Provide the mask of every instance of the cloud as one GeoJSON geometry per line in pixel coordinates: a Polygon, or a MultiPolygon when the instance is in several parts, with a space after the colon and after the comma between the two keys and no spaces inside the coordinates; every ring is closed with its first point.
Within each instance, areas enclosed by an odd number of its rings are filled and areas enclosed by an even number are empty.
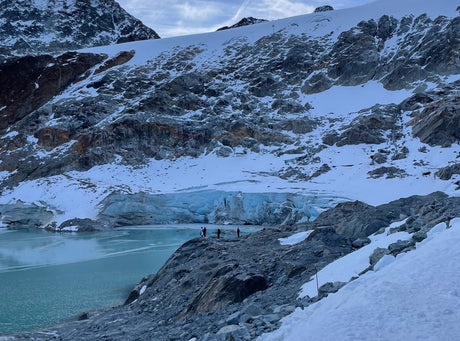
{"type": "Polygon", "coordinates": [[[159,0],[118,0],[121,6],[134,16],[156,31],[162,37],[167,37],[215,31],[218,27],[232,25],[244,17],[250,16],[262,19],[273,20],[293,16],[310,13],[317,7],[328,4],[337,9],[357,6],[374,0],[246,0],[171,0],[167,1],[159,0]]]}
{"type": "Polygon", "coordinates": [[[245,1],[244,9],[240,11],[238,19],[249,16],[270,20],[278,19],[292,16],[304,14],[313,12],[316,6],[309,5],[304,2],[287,0],[278,0],[274,1],[266,0],[261,1],[253,0],[251,1],[245,1]]]}
{"type": "Polygon", "coordinates": [[[200,22],[212,20],[214,18],[221,16],[223,12],[223,8],[217,4],[213,2],[207,1],[194,1],[190,2],[188,1],[184,3],[180,2],[173,5],[175,9],[178,16],[183,19],[191,21],[198,21],[200,22]]]}

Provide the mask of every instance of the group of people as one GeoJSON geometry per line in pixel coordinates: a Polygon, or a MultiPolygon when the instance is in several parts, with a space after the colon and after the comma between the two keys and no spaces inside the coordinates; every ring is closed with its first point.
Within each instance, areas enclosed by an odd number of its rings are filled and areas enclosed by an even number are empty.
{"type": "MultiPolygon", "coordinates": [[[[205,226],[203,226],[201,227],[200,236],[205,238],[206,236],[207,230],[205,226]]],[[[220,228],[218,228],[217,231],[217,237],[219,240],[222,232],[220,228]]],[[[236,232],[238,239],[240,236],[240,230],[238,226],[236,232]]]]}

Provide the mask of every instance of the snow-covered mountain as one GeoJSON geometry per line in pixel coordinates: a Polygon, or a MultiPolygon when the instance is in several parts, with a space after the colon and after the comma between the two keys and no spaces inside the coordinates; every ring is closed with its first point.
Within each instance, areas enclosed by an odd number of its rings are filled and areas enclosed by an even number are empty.
{"type": "Polygon", "coordinates": [[[53,57],[48,56],[26,57],[0,66],[0,82],[12,85],[0,90],[0,175],[3,224],[13,227],[32,223],[38,226],[78,226],[83,218],[91,226],[126,224],[126,217],[136,217],[135,223],[165,223],[159,212],[166,207],[177,222],[292,223],[311,219],[324,209],[346,199],[360,199],[371,204],[379,204],[404,196],[441,191],[458,196],[459,176],[459,81],[460,21],[456,6],[449,0],[438,1],[434,7],[429,1],[405,1],[385,0],[351,9],[321,12],[207,34],[98,47],[53,57]],[[260,214],[269,206],[277,219],[272,219],[260,214]],[[196,211],[196,198],[200,198],[200,210],[196,211]]]}
{"type": "Polygon", "coordinates": [[[301,340],[307,338],[322,340],[382,340],[407,339],[452,340],[459,335],[459,304],[460,154],[460,25],[459,8],[450,0],[378,0],[365,6],[339,11],[320,11],[312,14],[206,34],[97,47],[51,56],[28,56],[0,64],[0,96],[0,225],[8,228],[35,227],[63,230],[88,230],[133,224],[182,222],[257,223],[278,226],[238,238],[224,233],[223,238],[196,238],[182,245],[156,274],[144,277],[129,295],[125,305],[102,312],[81,315],[82,321],[57,326],[22,337],[45,341],[51,336],[64,340],[113,339],[173,339],[196,340],[301,340]]]}
{"type": "Polygon", "coordinates": [[[106,45],[131,41],[160,38],[155,32],[130,15],[113,0],[2,0],[0,4],[0,61],[13,56],[48,54],[55,54],[86,47],[106,45]]]}

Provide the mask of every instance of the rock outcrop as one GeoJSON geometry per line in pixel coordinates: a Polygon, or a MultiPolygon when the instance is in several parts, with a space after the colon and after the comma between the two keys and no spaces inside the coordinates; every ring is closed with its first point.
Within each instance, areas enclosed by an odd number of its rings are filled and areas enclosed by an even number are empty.
{"type": "Polygon", "coordinates": [[[412,134],[423,142],[432,146],[437,145],[444,147],[448,147],[455,143],[460,143],[460,96],[458,95],[451,98],[445,98],[428,104],[421,113],[416,116],[410,123],[413,125],[412,134]]]}
{"type": "Polygon", "coordinates": [[[335,9],[331,6],[329,5],[325,5],[323,6],[322,6],[315,8],[314,12],[316,13],[321,12],[325,12],[334,10],[335,9]]]}
{"type": "Polygon", "coordinates": [[[140,40],[160,38],[155,32],[130,15],[113,0],[69,0],[34,1],[24,0],[4,0],[0,5],[0,18],[5,19],[0,22],[0,61],[16,56],[48,54],[60,54],[66,51],[90,47],[140,40]]]}
{"type": "Polygon", "coordinates": [[[263,22],[264,22],[268,21],[264,19],[259,19],[252,17],[245,17],[236,23],[230,26],[224,26],[216,30],[219,31],[224,30],[246,26],[256,24],[263,22]]]}
{"type": "Polygon", "coordinates": [[[86,72],[92,67],[106,58],[106,56],[86,53],[69,52],[57,57],[53,57],[49,55],[44,55],[36,57],[30,56],[13,59],[0,64],[0,84],[9,84],[9,86],[0,88],[0,106],[2,109],[0,119],[0,131],[12,125],[21,120],[30,113],[43,105],[56,95],[73,83],[81,80],[89,76],[86,72]]]}

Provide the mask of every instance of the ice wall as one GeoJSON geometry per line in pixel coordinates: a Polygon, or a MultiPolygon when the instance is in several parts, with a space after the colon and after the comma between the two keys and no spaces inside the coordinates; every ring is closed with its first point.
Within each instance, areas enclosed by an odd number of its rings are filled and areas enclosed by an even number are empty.
{"type": "Polygon", "coordinates": [[[328,196],[320,196],[316,194],[276,193],[249,193],[208,190],[184,193],[156,194],[137,193],[133,194],[111,194],[101,202],[98,220],[109,221],[115,226],[151,224],[190,223],[249,224],[265,225],[284,224],[313,220],[323,210],[333,206],[341,199],[328,196]]]}

